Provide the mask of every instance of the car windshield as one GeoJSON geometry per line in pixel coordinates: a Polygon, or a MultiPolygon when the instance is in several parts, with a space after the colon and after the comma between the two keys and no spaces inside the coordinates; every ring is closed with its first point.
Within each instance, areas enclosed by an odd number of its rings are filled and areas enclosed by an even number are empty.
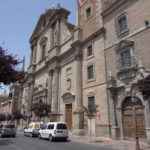
{"type": "Polygon", "coordinates": [[[67,128],[66,124],[59,123],[61,124],[57,124],[57,129],[67,129],[67,128]]]}
{"type": "Polygon", "coordinates": [[[40,127],[40,129],[46,129],[47,125],[45,124],[41,124],[40,127]]]}

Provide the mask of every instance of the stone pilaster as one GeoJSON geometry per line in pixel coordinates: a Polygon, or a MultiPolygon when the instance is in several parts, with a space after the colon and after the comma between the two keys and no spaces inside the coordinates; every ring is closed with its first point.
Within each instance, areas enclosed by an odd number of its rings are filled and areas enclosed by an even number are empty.
{"type": "Polygon", "coordinates": [[[118,134],[120,134],[120,130],[118,125],[117,110],[116,105],[117,107],[117,93],[115,93],[117,92],[113,93],[112,98],[112,122],[111,135],[113,139],[118,139],[120,135],[118,134]]]}
{"type": "Polygon", "coordinates": [[[50,70],[49,72],[48,85],[48,92],[47,103],[51,105],[52,103],[52,86],[53,74],[53,70],[50,70]]]}
{"type": "Polygon", "coordinates": [[[148,143],[150,143],[150,114],[149,116],[150,112],[150,102],[147,101],[149,100],[145,101],[146,105],[145,103],[145,120],[146,134],[148,143]]]}
{"type": "Polygon", "coordinates": [[[32,113],[31,109],[32,105],[33,96],[34,90],[34,81],[31,81],[28,85],[28,123],[31,121],[32,113]]]}
{"type": "Polygon", "coordinates": [[[59,74],[60,68],[58,67],[56,67],[53,74],[53,82],[52,87],[53,85],[52,90],[52,106],[51,106],[53,114],[54,113],[58,113],[58,98],[59,92],[58,94],[59,90],[59,74]]]}
{"type": "Polygon", "coordinates": [[[120,139],[124,140],[122,139],[124,139],[123,130],[122,117],[122,111],[120,107],[116,108],[117,110],[118,124],[119,128],[118,128],[120,135],[120,139]]]}
{"type": "Polygon", "coordinates": [[[75,57],[76,69],[76,97],[75,95],[76,103],[76,109],[74,113],[74,118],[76,122],[75,121],[74,128],[74,133],[77,134],[84,134],[84,130],[83,132],[84,126],[84,112],[82,98],[82,69],[81,58],[81,54],[78,53],[75,57]]]}

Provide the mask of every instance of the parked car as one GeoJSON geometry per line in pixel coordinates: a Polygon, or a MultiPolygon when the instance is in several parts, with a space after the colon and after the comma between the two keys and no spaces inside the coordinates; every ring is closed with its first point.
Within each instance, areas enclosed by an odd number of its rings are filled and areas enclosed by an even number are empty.
{"type": "Polygon", "coordinates": [[[39,138],[48,139],[51,141],[58,139],[62,139],[66,141],[67,141],[68,137],[68,129],[66,123],[60,122],[49,122],[44,126],[43,127],[43,128],[39,130],[39,138]]]}
{"type": "Polygon", "coordinates": [[[0,136],[1,137],[16,137],[16,128],[14,124],[5,124],[7,125],[3,125],[1,129],[0,136]]]}
{"type": "Polygon", "coordinates": [[[38,137],[39,134],[39,130],[42,123],[40,122],[32,122],[30,123],[28,128],[24,128],[24,134],[25,136],[38,137]]]}
{"type": "Polygon", "coordinates": [[[4,125],[0,124],[0,134],[1,132],[3,126],[4,125]]]}

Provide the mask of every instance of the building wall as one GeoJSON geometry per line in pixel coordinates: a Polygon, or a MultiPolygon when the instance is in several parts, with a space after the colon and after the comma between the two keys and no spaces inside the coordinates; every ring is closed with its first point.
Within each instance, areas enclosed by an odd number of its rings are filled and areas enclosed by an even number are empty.
{"type": "Polygon", "coordinates": [[[84,40],[90,36],[92,34],[102,27],[103,25],[101,17],[101,0],[95,0],[93,1],[89,0],[85,0],[84,4],[80,7],[79,8],[79,15],[78,17],[79,21],[79,25],[82,30],[82,40],[84,40]],[[86,9],[89,7],[91,7],[91,15],[87,20],[86,13],[86,9]]]}
{"type": "Polygon", "coordinates": [[[144,0],[145,1],[130,1],[126,2],[120,7],[116,9],[112,12],[111,12],[103,18],[104,20],[104,25],[107,30],[106,39],[106,47],[110,47],[116,43],[121,38],[118,38],[116,28],[116,23],[115,23],[118,16],[119,16],[123,13],[127,13],[128,21],[129,33],[128,37],[129,36],[138,31],[145,26],[145,20],[149,20],[150,16],[148,12],[149,6],[150,5],[148,1],[144,0]]]}
{"type": "Polygon", "coordinates": [[[90,41],[84,46],[83,51],[83,58],[82,75],[83,91],[83,104],[86,108],[88,105],[88,97],[92,92],[94,97],[95,95],[96,105],[98,106],[97,110],[96,125],[96,132],[97,136],[105,136],[109,135],[108,128],[109,128],[108,113],[108,108],[107,97],[106,86],[105,67],[104,48],[104,43],[102,35],[101,37],[98,37],[90,41]],[[87,66],[91,64],[94,64],[94,73],[95,75],[94,80],[90,81],[88,81],[87,76],[87,66]],[[89,58],[87,56],[87,46],[92,42],[94,53],[92,54],[94,55],[89,58]]]}
{"type": "MultiPolygon", "coordinates": [[[[93,1],[87,0],[86,0],[80,8],[79,6],[79,25],[81,29],[82,38],[81,39],[83,42],[86,38],[90,40],[85,41],[83,46],[82,49],[83,58],[82,63],[82,93],[83,103],[84,107],[88,108],[88,97],[91,96],[95,96],[95,103],[97,107],[97,110],[95,118],[95,124],[92,128],[96,130],[91,134],[98,136],[109,136],[109,120],[108,105],[107,100],[106,81],[105,66],[104,45],[104,38],[103,33],[100,33],[100,34],[96,36],[91,36],[93,35],[99,30],[104,27],[103,26],[103,22],[101,14],[102,10],[102,5],[100,0],[93,1]],[[87,67],[92,64],[94,65],[94,79],[90,80],[88,80],[87,73],[87,67]],[[87,57],[87,49],[90,44],[92,44],[93,50],[93,55],[89,57],[87,57]],[[91,6],[91,15],[88,19],[86,16],[86,9],[91,6]]],[[[84,124],[86,129],[87,128],[89,132],[91,130],[88,123],[89,123],[89,120],[85,112],[85,119],[84,124]]]]}
{"type": "MultiPolygon", "coordinates": [[[[106,30],[105,43],[105,51],[106,63],[107,77],[108,81],[113,78],[115,79],[116,83],[116,85],[110,85],[116,87],[117,91],[116,98],[112,97],[113,95],[111,88],[108,90],[109,96],[110,110],[111,114],[110,118],[112,126],[114,126],[111,131],[112,131],[112,137],[119,137],[124,138],[123,123],[122,104],[126,97],[132,96],[132,91],[136,95],[143,101],[143,97],[139,94],[138,87],[133,87],[133,85],[136,85],[138,80],[142,79],[141,78],[139,74],[140,72],[140,66],[144,67],[144,70],[148,70],[150,66],[148,49],[149,51],[149,41],[148,39],[150,35],[150,29],[149,27],[145,25],[145,20],[149,20],[150,16],[148,7],[150,6],[150,2],[145,0],[143,1],[133,1],[135,0],[131,1],[123,1],[125,2],[114,10],[113,9],[114,5],[110,5],[110,6],[109,10],[105,10],[102,14],[103,14],[104,26],[106,30]],[[124,41],[128,42],[129,41],[134,43],[133,46],[133,53],[135,60],[135,64],[133,68],[129,68],[132,70],[136,69],[136,72],[134,77],[126,78],[124,80],[119,78],[119,74],[122,68],[119,68],[120,61],[119,60],[118,50],[120,43],[124,42],[124,41]],[[128,27],[129,30],[128,33],[122,36],[118,36],[118,33],[116,23],[118,17],[124,13],[128,14],[127,15],[128,27]],[[117,119],[117,123],[113,120],[115,120],[115,116],[117,119]],[[116,109],[112,107],[114,107],[115,105],[116,109]],[[109,11],[112,9],[113,11],[109,11]],[[116,114],[114,113],[116,110],[116,114]],[[115,135],[114,133],[115,130],[115,135]]],[[[146,128],[150,125],[145,125],[144,128],[146,128]]],[[[147,118],[147,116],[145,113],[145,118],[147,118]]],[[[122,73],[126,76],[125,72],[122,73]]],[[[147,129],[146,132],[148,133],[147,129]]],[[[145,103],[142,104],[145,105],[145,103]]]]}

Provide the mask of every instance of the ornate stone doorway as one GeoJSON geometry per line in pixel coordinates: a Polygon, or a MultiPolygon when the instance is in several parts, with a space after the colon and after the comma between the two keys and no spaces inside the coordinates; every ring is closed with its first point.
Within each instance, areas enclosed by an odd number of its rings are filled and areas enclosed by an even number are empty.
{"type": "Polygon", "coordinates": [[[65,104],[65,120],[67,124],[69,129],[72,129],[72,104],[65,104]]]}
{"type": "Polygon", "coordinates": [[[141,100],[136,97],[127,97],[124,101],[122,105],[122,112],[123,118],[122,116],[123,126],[123,132],[124,138],[135,138],[133,137],[137,136],[141,138],[145,138],[146,137],[145,126],[145,121],[144,110],[144,106],[142,104],[141,100]]]}

